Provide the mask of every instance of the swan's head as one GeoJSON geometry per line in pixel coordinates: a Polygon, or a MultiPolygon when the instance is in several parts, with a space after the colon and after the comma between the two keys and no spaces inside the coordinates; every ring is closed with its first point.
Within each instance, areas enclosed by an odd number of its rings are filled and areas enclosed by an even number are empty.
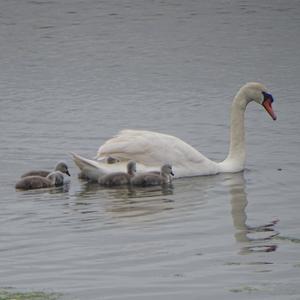
{"type": "Polygon", "coordinates": [[[250,82],[245,85],[241,88],[241,90],[245,95],[248,102],[253,101],[257,102],[257,103],[262,105],[272,118],[274,120],[278,119],[277,118],[275,112],[273,111],[272,104],[274,100],[273,99],[272,95],[268,92],[266,88],[263,84],[254,82],[250,82]]]}
{"type": "Polygon", "coordinates": [[[161,169],[161,173],[165,175],[170,175],[174,176],[174,174],[172,170],[172,166],[170,164],[166,164],[162,166],[161,169]]]}
{"type": "Polygon", "coordinates": [[[128,174],[133,175],[136,173],[136,162],[134,161],[129,161],[127,165],[127,172],[128,174]]]}
{"type": "Polygon", "coordinates": [[[62,161],[58,163],[55,168],[55,171],[59,171],[63,173],[69,175],[67,176],[71,176],[69,172],[67,164],[64,162],[62,161]]]}

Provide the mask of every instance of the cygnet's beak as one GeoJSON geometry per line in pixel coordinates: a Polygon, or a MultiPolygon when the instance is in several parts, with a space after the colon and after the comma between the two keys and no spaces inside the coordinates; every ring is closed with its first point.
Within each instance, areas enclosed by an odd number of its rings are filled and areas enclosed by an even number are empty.
{"type": "Polygon", "coordinates": [[[172,170],[170,173],[173,177],[174,175],[173,171],[172,170]]]}
{"type": "Polygon", "coordinates": [[[66,174],[69,176],[71,176],[68,170],[66,170],[66,174]]]}
{"type": "Polygon", "coordinates": [[[263,92],[264,100],[262,104],[265,109],[269,114],[272,118],[274,120],[278,119],[277,118],[277,117],[272,107],[273,99],[272,95],[267,93],[263,92]]]}

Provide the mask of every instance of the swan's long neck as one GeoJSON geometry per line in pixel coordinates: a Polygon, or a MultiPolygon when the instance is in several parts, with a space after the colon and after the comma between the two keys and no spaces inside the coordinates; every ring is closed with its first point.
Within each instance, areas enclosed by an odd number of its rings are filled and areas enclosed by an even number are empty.
{"type": "Polygon", "coordinates": [[[245,141],[244,114],[248,102],[244,93],[241,89],[233,100],[231,111],[230,136],[230,142],[229,153],[227,157],[223,162],[219,163],[220,172],[238,172],[244,169],[245,160],[246,156],[245,141]]]}

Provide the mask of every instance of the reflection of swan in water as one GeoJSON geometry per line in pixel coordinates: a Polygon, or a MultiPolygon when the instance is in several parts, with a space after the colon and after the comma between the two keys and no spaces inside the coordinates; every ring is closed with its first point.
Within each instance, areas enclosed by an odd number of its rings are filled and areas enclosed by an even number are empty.
{"type": "Polygon", "coordinates": [[[247,195],[245,191],[245,183],[244,174],[242,171],[241,173],[229,174],[225,174],[221,177],[224,177],[224,184],[229,187],[229,192],[231,196],[231,204],[232,208],[231,213],[233,221],[233,224],[236,230],[235,237],[236,241],[239,243],[249,244],[247,246],[243,247],[241,253],[245,254],[251,252],[271,252],[276,250],[276,245],[272,244],[266,244],[266,241],[269,241],[275,236],[279,234],[274,230],[274,226],[277,222],[277,220],[271,222],[263,225],[257,226],[251,226],[247,225],[247,216],[245,210],[248,203],[247,199],[247,195]],[[262,244],[263,240],[265,242],[262,244]]]}
{"type": "MultiPolygon", "coordinates": [[[[133,188],[129,186],[122,186],[111,188],[100,187],[99,185],[92,182],[85,182],[82,186],[81,191],[76,194],[77,201],[76,202],[77,206],[76,211],[84,213],[86,211],[90,213],[96,213],[96,211],[91,211],[88,206],[100,205],[102,211],[103,209],[114,219],[120,219],[140,217],[151,216],[163,211],[173,209],[173,200],[169,198],[173,193],[173,189],[172,185],[164,186],[158,186],[143,188],[133,188]]],[[[91,216],[86,216],[90,219],[91,216]]]]}
{"type": "Polygon", "coordinates": [[[270,252],[276,250],[276,245],[271,242],[273,237],[278,235],[274,228],[276,221],[271,222],[258,226],[251,226],[247,224],[247,219],[246,208],[248,203],[245,188],[246,185],[243,173],[229,173],[216,176],[207,176],[179,179],[174,182],[174,186],[161,187],[139,188],[122,187],[110,189],[104,188],[100,188],[98,184],[88,183],[83,183],[81,191],[76,194],[76,210],[86,215],[86,219],[91,219],[90,213],[95,213],[95,218],[99,219],[99,214],[104,210],[104,214],[109,213],[111,220],[127,220],[126,222],[157,220],[161,221],[161,212],[169,210],[171,212],[163,218],[180,218],[182,213],[181,208],[185,211],[197,210],[200,205],[204,210],[206,205],[210,198],[209,193],[216,185],[221,184],[228,187],[229,196],[231,204],[231,214],[235,231],[234,235],[236,242],[242,246],[241,253],[244,254],[252,252],[270,252]]]}

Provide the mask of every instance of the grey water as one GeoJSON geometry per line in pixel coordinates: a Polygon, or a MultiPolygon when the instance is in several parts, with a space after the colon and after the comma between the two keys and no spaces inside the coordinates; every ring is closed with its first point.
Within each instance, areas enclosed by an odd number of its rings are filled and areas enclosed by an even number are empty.
{"type": "Polygon", "coordinates": [[[295,0],[213,1],[177,0],[127,0],[123,1],[95,0],[0,0],[0,160],[0,287],[18,291],[38,291],[59,293],[63,299],[185,299],[300,299],[300,183],[299,90],[300,2],[295,0]],[[179,179],[167,188],[137,189],[106,189],[77,179],[78,170],[69,155],[72,151],[90,158],[94,157],[98,148],[104,141],[124,128],[148,129],[175,135],[192,145],[211,159],[221,160],[227,155],[229,135],[229,112],[232,98],[240,87],[249,80],[265,83],[275,100],[273,106],[279,118],[274,123],[261,106],[250,104],[246,112],[247,159],[246,169],[243,173],[179,179]],[[61,189],[16,192],[13,186],[23,172],[37,168],[51,169],[60,159],[67,160],[72,175],[69,183],[61,189]]]}

